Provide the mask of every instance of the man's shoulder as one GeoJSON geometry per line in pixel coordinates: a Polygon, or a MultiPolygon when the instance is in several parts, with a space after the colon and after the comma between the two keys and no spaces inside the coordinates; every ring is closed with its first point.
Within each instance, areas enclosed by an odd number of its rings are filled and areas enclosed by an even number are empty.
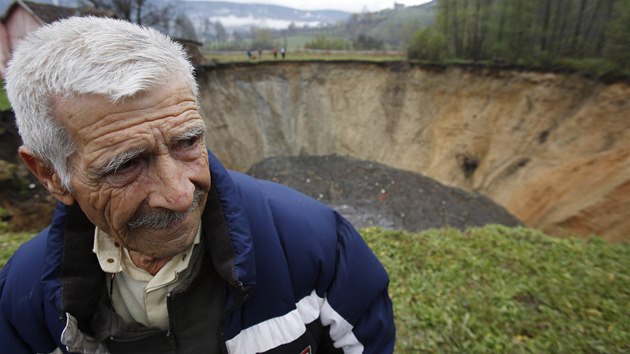
{"type": "Polygon", "coordinates": [[[299,248],[310,247],[310,243],[324,243],[333,246],[336,242],[336,238],[341,221],[338,213],[324,204],[289,187],[271,181],[261,180],[240,173],[233,176],[238,189],[243,207],[247,215],[253,231],[273,229],[275,234],[283,240],[282,244],[286,247],[295,247],[299,248]],[[293,237],[300,234],[304,237],[293,237]]]}
{"type": "Polygon", "coordinates": [[[240,173],[231,173],[233,179],[237,187],[242,204],[247,210],[257,212],[267,211],[274,219],[289,222],[303,222],[310,220],[317,223],[320,227],[324,224],[328,224],[332,225],[336,224],[336,213],[328,206],[288,186],[266,180],[262,180],[240,173]]]}
{"type": "Polygon", "coordinates": [[[21,318],[28,322],[27,317],[37,312],[32,310],[41,307],[41,281],[44,271],[44,262],[46,250],[47,236],[49,228],[47,228],[41,232],[19,247],[19,248],[0,271],[0,311],[3,315],[15,319],[23,324],[21,318]]]}
{"type": "Polygon", "coordinates": [[[246,202],[252,199],[261,198],[268,202],[277,203],[281,205],[285,205],[290,207],[313,208],[331,211],[329,207],[314,199],[291,187],[271,181],[258,179],[240,172],[229,171],[230,175],[234,181],[242,199],[246,202]]]}

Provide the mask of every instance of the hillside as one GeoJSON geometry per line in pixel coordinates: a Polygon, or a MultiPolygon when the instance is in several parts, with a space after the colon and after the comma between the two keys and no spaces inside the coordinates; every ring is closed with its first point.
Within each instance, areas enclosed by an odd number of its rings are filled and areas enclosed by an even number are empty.
{"type": "MultiPolygon", "coordinates": [[[[405,49],[415,32],[431,25],[435,22],[436,14],[436,2],[433,1],[422,5],[405,7],[401,6],[377,12],[369,13],[354,14],[346,21],[337,25],[339,35],[347,37],[349,40],[353,40],[362,34],[381,41],[390,49],[405,49]]],[[[326,28],[326,32],[334,32],[326,28]]]]}
{"type": "MultiPolygon", "coordinates": [[[[158,21],[157,28],[175,37],[193,39],[202,42],[208,48],[228,50],[243,50],[248,48],[255,37],[254,32],[262,29],[270,31],[269,46],[289,46],[291,50],[303,49],[305,43],[319,35],[335,38],[342,38],[350,43],[360,35],[368,36],[384,43],[387,49],[404,49],[414,32],[433,23],[436,15],[435,1],[417,6],[397,7],[376,12],[351,13],[337,10],[303,10],[279,5],[238,3],[226,1],[208,1],[198,0],[171,2],[164,0],[151,0],[144,3],[144,13],[148,16],[146,24],[155,21],[155,16],[165,16],[156,10],[162,8],[166,9],[172,23],[166,28],[158,21]]],[[[83,5],[79,0],[37,0],[43,3],[74,7],[83,5]]],[[[13,1],[0,0],[0,11],[4,12],[13,1]]]]}
{"type": "Polygon", "coordinates": [[[347,12],[335,10],[301,10],[283,6],[262,4],[249,4],[215,1],[184,1],[178,3],[178,9],[188,17],[194,25],[200,38],[212,36],[213,27],[209,23],[220,22],[229,33],[235,31],[249,33],[251,27],[263,27],[275,29],[286,28],[292,23],[296,26],[301,27],[305,26],[314,27],[329,25],[341,21],[347,20],[351,14],[347,12]]]}
{"type": "Polygon", "coordinates": [[[630,120],[629,85],[624,83],[607,84],[572,75],[464,67],[455,68],[425,67],[399,63],[287,63],[268,63],[256,65],[236,64],[208,68],[203,78],[202,107],[209,124],[208,145],[229,167],[245,170],[264,158],[278,156],[339,154],[382,163],[392,167],[424,174],[444,184],[483,194],[504,207],[527,225],[557,236],[598,234],[612,241],[630,240],[630,120]]]}

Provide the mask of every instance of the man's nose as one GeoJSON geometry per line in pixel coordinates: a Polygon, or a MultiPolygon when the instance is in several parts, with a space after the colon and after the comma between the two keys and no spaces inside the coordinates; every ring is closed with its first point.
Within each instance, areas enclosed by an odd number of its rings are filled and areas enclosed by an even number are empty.
{"type": "Polygon", "coordinates": [[[189,178],[185,167],[175,159],[169,155],[161,155],[155,159],[152,169],[152,179],[154,182],[154,187],[149,196],[148,203],[151,208],[161,208],[181,212],[188,210],[192,203],[195,187],[189,178]]]}

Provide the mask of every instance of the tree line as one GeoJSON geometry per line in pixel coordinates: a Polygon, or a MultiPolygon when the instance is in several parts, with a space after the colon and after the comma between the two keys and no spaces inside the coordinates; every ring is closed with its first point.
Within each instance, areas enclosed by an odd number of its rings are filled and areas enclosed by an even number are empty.
{"type": "Polygon", "coordinates": [[[437,20],[434,26],[417,32],[409,48],[409,57],[413,59],[426,59],[435,60],[450,57],[473,60],[490,60],[511,63],[524,63],[531,62],[544,63],[563,58],[583,59],[588,58],[605,58],[627,68],[630,63],[630,1],[626,0],[437,0],[437,20]]]}
{"type": "Polygon", "coordinates": [[[198,40],[195,29],[189,18],[179,10],[176,1],[172,0],[159,1],[155,0],[79,0],[80,6],[88,6],[98,9],[109,10],[119,18],[141,25],[152,27],[177,38],[181,38],[193,40],[198,40]]]}

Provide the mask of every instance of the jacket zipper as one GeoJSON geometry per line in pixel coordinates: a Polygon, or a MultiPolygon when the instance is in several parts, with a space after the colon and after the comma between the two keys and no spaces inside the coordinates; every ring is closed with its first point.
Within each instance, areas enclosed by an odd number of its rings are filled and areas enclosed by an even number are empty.
{"type": "Polygon", "coordinates": [[[170,291],[167,295],[167,309],[169,321],[169,328],[166,335],[173,351],[173,352],[177,353],[177,347],[176,334],[175,334],[173,318],[174,318],[173,311],[173,297],[170,291]]]}
{"type": "Polygon", "coordinates": [[[155,334],[156,333],[150,332],[144,334],[131,337],[132,338],[116,337],[112,336],[108,337],[110,341],[120,343],[129,343],[148,338],[155,334]]]}

